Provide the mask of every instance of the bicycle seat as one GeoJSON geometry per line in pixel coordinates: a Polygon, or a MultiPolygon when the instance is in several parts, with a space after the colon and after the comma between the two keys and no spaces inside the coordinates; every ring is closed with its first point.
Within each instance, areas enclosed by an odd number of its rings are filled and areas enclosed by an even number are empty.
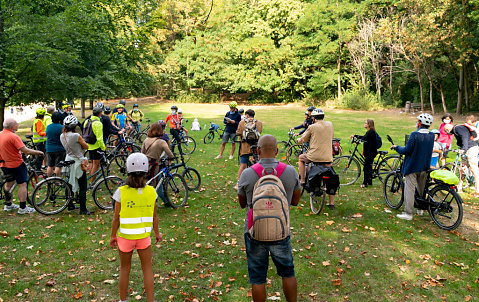
{"type": "Polygon", "coordinates": [[[69,160],[71,161],[61,161],[58,163],[58,167],[66,167],[71,165],[75,163],[75,161],[73,160],[69,160]]]}
{"type": "Polygon", "coordinates": [[[26,135],[24,136],[28,139],[30,139],[34,136],[32,135],[26,135]]]}
{"type": "Polygon", "coordinates": [[[383,155],[389,154],[388,153],[388,151],[378,151],[378,154],[383,155]]]}
{"type": "Polygon", "coordinates": [[[333,138],[333,141],[338,141],[338,142],[342,139],[338,138],[333,138]]]}

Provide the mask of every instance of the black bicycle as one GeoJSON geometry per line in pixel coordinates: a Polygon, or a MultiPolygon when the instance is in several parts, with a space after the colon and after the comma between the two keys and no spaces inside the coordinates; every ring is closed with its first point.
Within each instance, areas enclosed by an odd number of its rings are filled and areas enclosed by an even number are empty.
{"type": "MultiPolygon", "coordinates": [[[[420,210],[427,210],[432,219],[436,225],[445,230],[454,230],[461,224],[463,216],[462,200],[460,196],[457,192],[456,185],[447,183],[443,180],[432,177],[431,172],[435,170],[428,170],[426,182],[423,192],[419,193],[416,188],[415,195],[414,207],[420,210]]],[[[386,203],[390,207],[394,209],[399,209],[404,202],[404,176],[401,171],[400,167],[391,172],[385,177],[383,191],[386,203]]],[[[394,145],[391,138],[388,135],[388,140],[394,145]]]]}
{"type": "Polygon", "coordinates": [[[203,141],[206,145],[207,144],[211,143],[214,139],[217,134],[219,136],[217,137],[221,140],[223,136],[224,132],[224,128],[222,128],[218,125],[214,123],[210,123],[210,126],[207,134],[204,136],[203,141]]]}
{"type": "MultiPolygon", "coordinates": [[[[345,155],[337,157],[333,160],[333,167],[338,174],[341,180],[341,185],[350,185],[355,183],[359,178],[361,174],[361,166],[364,166],[365,162],[365,157],[359,152],[358,147],[364,141],[354,136],[352,139],[352,144],[354,147],[353,152],[349,151],[351,155],[345,155]]],[[[378,156],[373,163],[373,168],[372,166],[373,173],[372,178],[378,178],[383,184],[385,177],[388,173],[397,169],[401,165],[402,161],[398,154],[394,154],[388,155],[388,151],[378,151],[378,156]]]]}

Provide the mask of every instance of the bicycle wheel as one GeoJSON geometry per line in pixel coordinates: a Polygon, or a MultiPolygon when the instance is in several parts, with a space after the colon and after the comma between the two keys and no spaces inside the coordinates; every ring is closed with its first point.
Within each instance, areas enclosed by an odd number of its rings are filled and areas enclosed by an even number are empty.
{"type": "Polygon", "coordinates": [[[127,176],[126,163],[128,156],[126,153],[119,153],[121,154],[117,154],[114,158],[109,161],[107,168],[108,174],[120,176],[120,175],[127,176]]]}
{"type": "Polygon", "coordinates": [[[376,173],[379,179],[382,183],[384,183],[384,179],[390,172],[395,171],[400,168],[401,162],[399,155],[393,154],[395,155],[391,155],[387,156],[381,160],[377,167],[376,173]]]}
{"type": "Polygon", "coordinates": [[[348,155],[344,155],[346,156],[342,156],[334,158],[332,165],[334,169],[338,175],[340,179],[341,186],[350,185],[356,182],[360,176],[361,172],[360,166],[357,160],[348,155]]]}
{"type": "Polygon", "coordinates": [[[287,161],[287,156],[286,156],[289,146],[287,142],[285,141],[281,141],[277,143],[278,153],[278,154],[277,158],[281,161],[287,161]]]}
{"type": "Polygon", "coordinates": [[[400,173],[396,172],[391,172],[385,177],[384,182],[383,191],[386,203],[390,207],[394,209],[399,209],[402,205],[404,201],[404,197],[403,193],[404,187],[404,183],[402,177],[403,177],[400,173]]]}
{"type": "Polygon", "coordinates": [[[463,214],[462,199],[456,191],[444,185],[440,185],[430,189],[428,196],[430,204],[428,210],[432,219],[441,229],[448,230],[454,230],[462,223],[463,214]]]}
{"type": "Polygon", "coordinates": [[[213,133],[215,132],[209,132],[204,136],[203,141],[206,145],[207,144],[211,143],[214,139],[215,134],[213,133]]]}
{"type": "Polygon", "coordinates": [[[143,132],[138,133],[135,137],[136,141],[141,145],[142,145],[144,141],[147,137],[147,133],[143,132]]]}
{"type": "Polygon", "coordinates": [[[70,186],[66,181],[59,177],[52,177],[39,182],[33,191],[31,200],[32,204],[36,211],[42,214],[46,215],[50,215],[59,213],[65,209],[68,205],[73,196],[70,186]]]}
{"type": "Polygon", "coordinates": [[[188,190],[193,191],[198,190],[201,184],[201,179],[200,175],[196,169],[190,167],[186,167],[182,173],[182,177],[185,179],[188,189],[188,190]]]}
{"type": "Polygon", "coordinates": [[[303,148],[304,148],[302,144],[295,144],[291,146],[290,146],[287,151],[286,154],[286,158],[289,164],[293,166],[298,166],[299,157],[302,153],[303,155],[303,148]]]}
{"type": "Polygon", "coordinates": [[[188,196],[188,188],[186,184],[185,179],[179,174],[175,173],[170,175],[166,176],[163,183],[163,191],[169,205],[175,208],[181,207],[186,205],[188,196]]]}
{"type": "Polygon", "coordinates": [[[323,194],[320,196],[315,195],[314,193],[310,193],[310,205],[311,209],[314,214],[320,214],[325,204],[326,199],[326,195],[327,195],[325,190],[323,190],[323,194]]]}
{"type": "Polygon", "coordinates": [[[115,176],[108,176],[98,181],[94,186],[92,194],[95,203],[100,209],[108,210],[113,208],[113,201],[112,197],[114,193],[118,188],[124,184],[124,180],[119,177],[115,176]]]}
{"type": "Polygon", "coordinates": [[[188,136],[184,136],[184,138],[182,142],[181,143],[181,147],[184,153],[191,154],[195,151],[196,147],[196,142],[192,137],[188,136]]]}
{"type": "Polygon", "coordinates": [[[133,153],[141,153],[141,149],[139,146],[132,144],[128,144],[120,148],[120,149],[117,154],[126,154],[127,156],[133,153]]]}

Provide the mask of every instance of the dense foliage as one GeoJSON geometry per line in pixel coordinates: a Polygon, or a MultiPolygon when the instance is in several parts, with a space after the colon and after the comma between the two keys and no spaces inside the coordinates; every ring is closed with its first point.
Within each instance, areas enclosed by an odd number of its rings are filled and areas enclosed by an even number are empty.
{"type": "Polygon", "coordinates": [[[220,97],[269,102],[284,102],[302,100],[315,103],[328,100],[339,106],[370,109],[386,105],[403,105],[406,101],[426,103],[433,108],[460,112],[479,109],[479,74],[478,70],[479,28],[479,1],[381,0],[354,1],[350,0],[180,0],[176,1],[118,0],[79,0],[57,1],[0,0],[0,110],[6,105],[68,99],[92,99],[137,96],[154,93],[179,100],[217,101],[220,97]]]}

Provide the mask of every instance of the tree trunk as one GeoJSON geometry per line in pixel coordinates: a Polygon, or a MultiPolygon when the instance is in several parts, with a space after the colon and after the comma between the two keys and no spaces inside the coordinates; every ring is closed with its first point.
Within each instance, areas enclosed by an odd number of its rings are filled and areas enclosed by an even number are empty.
{"type": "Polygon", "coordinates": [[[444,113],[448,113],[446,105],[445,100],[443,89],[442,82],[440,82],[440,87],[441,99],[444,113]]]}
{"type": "Polygon", "coordinates": [[[461,66],[459,70],[459,80],[458,87],[457,100],[457,104],[456,113],[458,114],[462,114],[462,98],[463,80],[463,75],[464,77],[463,70],[463,66],[461,66]]]}
{"type": "Polygon", "coordinates": [[[337,61],[337,66],[338,76],[337,80],[338,94],[338,101],[341,97],[341,75],[340,77],[341,69],[341,58],[342,46],[340,41],[339,44],[339,53],[337,61]]]}
{"type": "Polygon", "coordinates": [[[5,107],[7,100],[6,95],[7,97],[6,86],[6,74],[5,69],[6,57],[5,42],[6,36],[5,38],[4,17],[4,11],[2,5],[2,1],[0,0],[0,130],[3,130],[4,113],[5,107]]]}
{"type": "Polygon", "coordinates": [[[424,102],[423,91],[422,80],[420,75],[420,71],[419,66],[416,70],[418,81],[419,86],[420,90],[420,95],[421,107],[421,111],[424,111],[424,102]]]}
{"type": "Polygon", "coordinates": [[[81,98],[81,117],[84,118],[85,118],[85,99],[83,98],[81,98]]]}
{"type": "Polygon", "coordinates": [[[3,130],[4,115],[5,111],[6,99],[4,98],[0,98],[0,130],[3,130]]]}
{"type": "Polygon", "coordinates": [[[469,94],[468,87],[468,82],[467,65],[466,68],[463,69],[464,77],[463,75],[464,89],[464,97],[466,109],[467,112],[471,111],[470,110],[469,94]]]}
{"type": "Polygon", "coordinates": [[[431,110],[433,115],[435,114],[435,110],[433,100],[433,83],[431,79],[429,79],[429,85],[430,83],[429,91],[429,95],[431,110]]]}
{"type": "Polygon", "coordinates": [[[90,99],[90,110],[93,110],[94,104],[94,100],[92,99],[90,99]]]}
{"type": "Polygon", "coordinates": [[[394,50],[392,44],[390,46],[390,68],[389,73],[390,71],[389,83],[389,87],[391,94],[392,97],[393,95],[392,83],[393,79],[393,62],[394,50]]]}

